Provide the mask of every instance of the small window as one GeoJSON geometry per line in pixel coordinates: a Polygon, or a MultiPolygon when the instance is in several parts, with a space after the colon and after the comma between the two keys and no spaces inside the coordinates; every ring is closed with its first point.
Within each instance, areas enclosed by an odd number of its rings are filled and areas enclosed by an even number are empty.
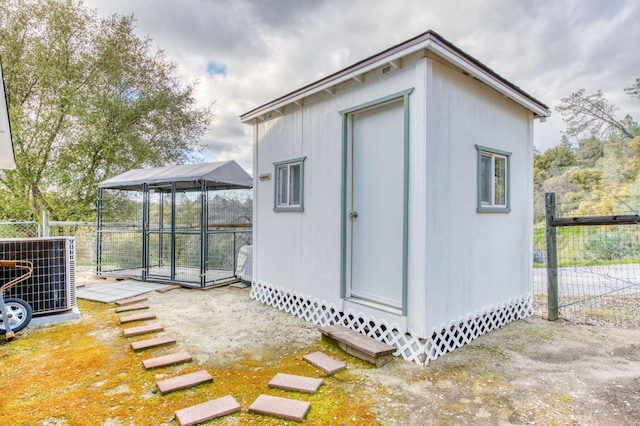
{"type": "Polygon", "coordinates": [[[275,211],[303,211],[303,192],[304,158],[297,159],[274,163],[275,167],[275,189],[275,211]]]}
{"type": "Polygon", "coordinates": [[[478,199],[477,212],[510,212],[509,187],[510,159],[511,153],[492,149],[476,145],[478,152],[478,199]]]}

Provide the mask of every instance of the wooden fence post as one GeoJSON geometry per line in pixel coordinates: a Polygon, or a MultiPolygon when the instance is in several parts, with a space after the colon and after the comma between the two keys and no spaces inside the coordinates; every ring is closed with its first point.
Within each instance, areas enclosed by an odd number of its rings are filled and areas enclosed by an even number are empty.
{"type": "Polygon", "coordinates": [[[556,214],[556,204],[555,193],[545,193],[546,236],[547,259],[548,297],[548,320],[553,321],[558,320],[558,295],[557,262],[557,250],[556,227],[552,224],[556,214]]]}

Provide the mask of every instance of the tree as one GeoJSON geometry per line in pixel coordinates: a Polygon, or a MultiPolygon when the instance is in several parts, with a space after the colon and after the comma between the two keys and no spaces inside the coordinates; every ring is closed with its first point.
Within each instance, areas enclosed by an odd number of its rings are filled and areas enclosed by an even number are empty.
{"type": "Polygon", "coordinates": [[[168,60],[162,51],[153,49],[150,38],[141,39],[134,34],[134,17],[114,15],[101,20],[95,11],[83,6],[82,0],[5,0],[0,3],[0,47],[18,169],[0,173],[0,217],[38,219],[42,210],[50,210],[52,219],[87,219],[93,215],[98,182],[128,169],[187,162],[192,151],[199,149],[199,140],[211,121],[212,106],[198,107],[194,98],[195,83],[181,84],[174,63],[168,60]]]}
{"type": "Polygon", "coordinates": [[[625,92],[631,96],[633,97],[640,98],[640,78],[637,78],[634,85],[631,86],[627,88],[625,88],[625,92]]]}
{"type": "Polygon", "coordinates": [[[604,143],[600,140],[594,137],[591,137],[587,139],[581,139],[578,143],[578,147],[575,154],[576,158],[580,163],[585,164],[591,164],[595,163],[598,159],[602,157],[604,153],[603,147],[604,143]]]}
{"type": "Polygon", "coordinates": [[[582,138],[597,137],[595,138],[603,139],[620,136],[626,139],[633,139],[635,135],[629,127],[629,121],[633,123],[630,117],[625,117],[625,120],[618,120],[615,115],[617,108],[607,100],[600,90],[593,94],[585,96],[585,89],[582,89],[577,92],[572,93],[569,97],[561,99],[561,103],[556,108],[561,114],[567,126],[567,135],[582,138]]]}

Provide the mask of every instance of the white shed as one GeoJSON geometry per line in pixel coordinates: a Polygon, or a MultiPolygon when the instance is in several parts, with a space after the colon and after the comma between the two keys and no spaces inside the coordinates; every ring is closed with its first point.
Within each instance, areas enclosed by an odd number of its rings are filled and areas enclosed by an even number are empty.
{"type": "Polygon", "coordinates": [[[397,356],[423,364],[509,322],[532,314],[532,214],[533,120],[550,116],[548,107],[432,31],[427,32],[241,115],[242,122],[253,126],[254,143],[253,298],[321,325],[341,324],[395,346],[397,356]]]}

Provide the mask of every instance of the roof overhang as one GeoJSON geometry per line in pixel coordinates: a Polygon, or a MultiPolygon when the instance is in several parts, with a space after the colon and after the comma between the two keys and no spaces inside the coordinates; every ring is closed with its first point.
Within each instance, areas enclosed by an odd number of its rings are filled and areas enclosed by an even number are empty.
{"type": "Polygon", "coordinates": [[[2,66],[0,62],[0,169],[15,169],[16,167],[13,147],[11,133],[7,99],[5,93],[4,80],[2,72],[2,66]]]}
{"type": "Polygon", "coordinates": [[[403,58],[421,51],[433,53],[517,103],[532,112],[535,118],[541,118],[550,116],[551,112],[547,106],[505,79],[483,64],[458,48],[433,31],[428,31],[416,37],[363,60],[351,66],[254,109],[240,116],[242,122],[249,124],[258,120],[264,119],[265,115],[273,111],[283,111],[285,106],[292,104],[302,105],[304,98],[325,91],[333,94],[335,86],[350,80],[360,81],[362,75],[375,69],[389,65],[396,69],[403,58]]]}

